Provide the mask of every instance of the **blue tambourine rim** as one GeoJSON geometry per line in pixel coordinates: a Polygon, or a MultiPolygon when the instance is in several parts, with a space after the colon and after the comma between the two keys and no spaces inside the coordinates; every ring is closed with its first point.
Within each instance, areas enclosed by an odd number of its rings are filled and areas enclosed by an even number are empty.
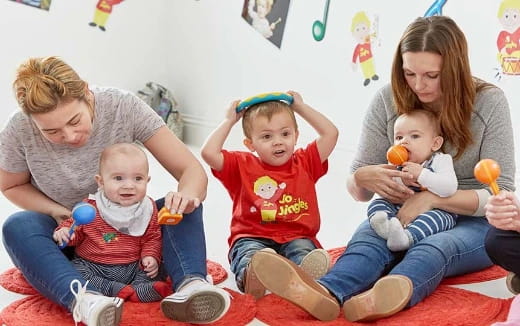
{"type": "Polygon", "coordinates": [[[293,97],[290,94],[278,92],[267,93],[259,94],[241,101],[238,105],[236,109],[237,113],[248,108],[253,105],[260,103],[271,101],[281,101],[285,102],[290,105],[293,101],[293,97]]]}

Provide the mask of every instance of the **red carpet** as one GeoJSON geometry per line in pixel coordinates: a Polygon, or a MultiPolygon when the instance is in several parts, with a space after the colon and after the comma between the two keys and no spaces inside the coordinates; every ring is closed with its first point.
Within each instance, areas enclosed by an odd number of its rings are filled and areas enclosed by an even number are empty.
{"type": "MultiPolygon", "coordinates": [[[[9,291],[17,293],[30,295],[38,293],[30,284],[28,284],[23,275],[17,268],[12,268],[0,274],[0,285],[9,291]]],[[[210,260],[207,260],[207,268],[208,274],[212,276],[214,284],[218,284],[222,282],[226,279],[228,275],[226,270],[220,264],[210,260]]]]}
{"type": "MultiPolygon", "coordinates": [[[[0,314],[0,321],[9,326],[25,326],[29,325],[48,326],[70,326],[74,325],[72,315],[63,308],[55,304],[39,295],[32,295],[14,302],[3,310],[0,314]]],[[[187,324],[173,321],[164,317],[160,311],[160,302],[148,303],[141,303],[125,302],[123,312],[122,320],[119,326],[164,326],[187,325],[187,324]]],[[[210,325],[245,325],[255,318],[256,310],[255,302],[252,296],[240,294],[231,290],[227,290],[232,294],[231,307],[227,314],[220,320],[210,325]]]]}
{"type": "MultiPolygon", "coordinates": [[[[506,277],[507,273],[505,270],[500,267],[495,265],[483,270],[476,272],[448,278],[444,279],[441,284],[450,285],[467,284],[476,283],[480,282],[493,280],[501,278],[506,277]]],[[[334,264],[344,251],[346,247],[340,247],[327,250],[331,257],[331,263],[334,264]]]]}
{"type": "Polygon", "coordinates": [[[277,296],[271,294],[257,301],[257,310],[256,318],[271,326],[316,326],[321,325],[325,326],[338,325],[374,325],[397,326],[443,326],[447,325],[486,326],[496,321],[505,321],[512,299],[500,299],[492,298],[473,292],[441,285],[431,296],[412,308],[401,312],[393,316],[370,323],[352,323],[348,321],[341,315],[336,320],[328,322],[322,322],[315,319],[301,309],[277,296]]]}

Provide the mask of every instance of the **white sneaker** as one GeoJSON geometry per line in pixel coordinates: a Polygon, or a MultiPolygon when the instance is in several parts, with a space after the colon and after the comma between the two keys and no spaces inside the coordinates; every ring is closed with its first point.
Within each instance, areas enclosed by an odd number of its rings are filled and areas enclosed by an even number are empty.
{"type": "Polygon", "coordinates": [[[325,275],[328,271],[330,267],[330,256],[326,250],[322,249],[314,249],[305,256],[299,266],[309,275],[315,280],[320,278],[325,275]]]}
{"type": "Polygon", "coordinates": [[[79,280],[73,280],[70,285],[71,292],[74,294],[76,301],[72,311],[75,324],[77,326],[78,322],[82,322],[86,325],[91,326],[117,326],[121,319],[123,299],[116,297],[108,297],[86,292],[88,280],[83,287],[79,280]],[[74,288],[75,285],[77,289],[74,288]]]}
{"type": "Polygon", "coordinates": [[[230,294],[226,291],[207,282],[202,280],[194,280],[181,288],[179,291],[165,298],[161,302],[161,310],[166,317],[173,320],[189,323],[200,324],[210,323],[218,320],[223,317],[230,307],[230,294]]]}

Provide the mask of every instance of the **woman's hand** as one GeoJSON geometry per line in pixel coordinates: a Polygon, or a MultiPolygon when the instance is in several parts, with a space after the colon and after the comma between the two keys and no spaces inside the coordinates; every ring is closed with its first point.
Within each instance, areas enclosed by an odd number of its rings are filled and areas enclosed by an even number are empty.
{"type": "Polygon", "coordinates": [[[372,165],[359,168],[354,174],[355,184],[356,188],[362,188],[373,193],[376,193],[382,197],[387,199],[393,203],[401,203],[407,200],[410,196],[415,195],[413,191],[404,185],[395,181],[393,178],[399,178],[406,180],[413,178],[411,174],[397,170],[395,166],[387,164],[383,164],[381,165],[372,165]]]}
{"type": "Polygon", "coordinates": [[[56,204],[51,207],[51,217],[53,217],[59,225],[63,220],[65,220],[72,217],[72,211],[60,205],[56,204]]]}
{"type": "Polygon", "coordinates": [[[181,192],[169,192],[165,197],[165,206],[169,209],[170,213],[175,214],[192,213],[200,204],[200,198],[190,196],[181,192]]]}
{"type": "Polygon", "coordinates": [[[428,191],[423,191],[416,193],[405,201],[397,214],[397,216],[401,222],[402,225],[405,226],[412,222],[419,215],[436,207],[433,206],[433,202],[436,196],[436,195],[428,191]]]}
{"type": "Polygon", "coordinates": [[[491,225],[499,229],[506,230],[511,230],[520,232],[520,205],[514,193],[506,191],[500,191],[497,195],[489,197],[486,206],[485,204],[486,217],[491,225]]]}

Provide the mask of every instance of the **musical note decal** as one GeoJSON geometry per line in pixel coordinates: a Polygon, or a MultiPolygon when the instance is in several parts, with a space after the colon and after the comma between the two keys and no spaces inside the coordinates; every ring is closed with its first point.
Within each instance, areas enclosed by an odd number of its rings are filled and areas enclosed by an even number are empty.
{"type": "Polygon", "coordinates": [[[325,34],[328,15],[328,12],[330,0],[326,0],[325,5],[324,12],[323,21],[316,20],[313,24],[312,29],[313,36],[316,41],[320,41],[324,39],[325,34]]]}

